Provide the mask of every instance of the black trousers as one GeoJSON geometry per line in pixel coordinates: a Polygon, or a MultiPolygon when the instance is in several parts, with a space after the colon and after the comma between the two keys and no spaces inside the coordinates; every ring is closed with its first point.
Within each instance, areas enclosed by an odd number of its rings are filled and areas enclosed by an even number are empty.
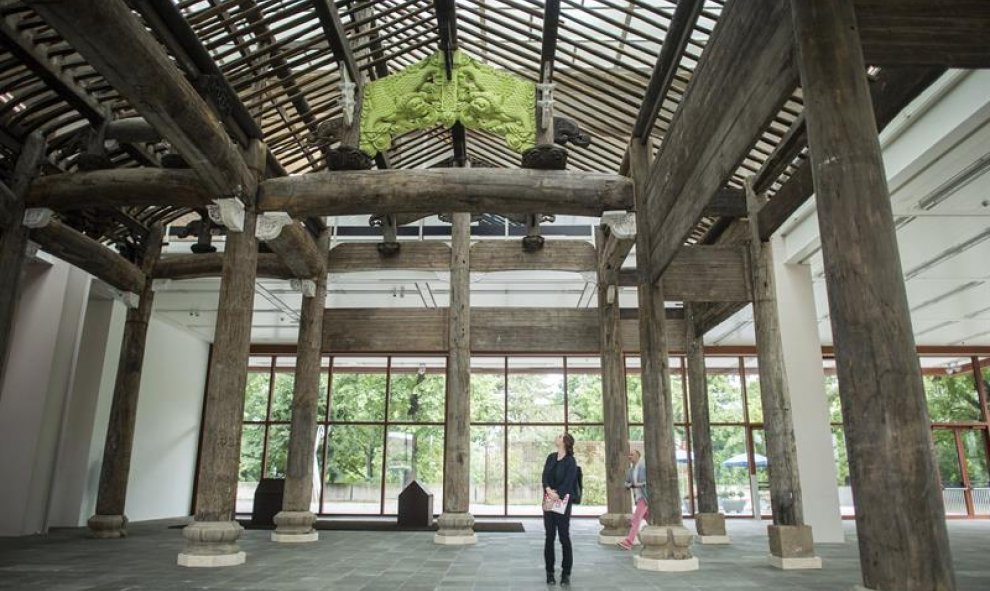
{"type": "Polygon", "coordinates": [[[559,535],[563,553],[562,566],[562,572],[569,575],[572,569],[573,557],[569,528],[571,513],[571,504],[569,504],[564,515],[552,511],[543,513],[545,529],[545,543],[544,554],[546,571],[549,573],[553,572],[555,563],[555,538],[559,535]]]}

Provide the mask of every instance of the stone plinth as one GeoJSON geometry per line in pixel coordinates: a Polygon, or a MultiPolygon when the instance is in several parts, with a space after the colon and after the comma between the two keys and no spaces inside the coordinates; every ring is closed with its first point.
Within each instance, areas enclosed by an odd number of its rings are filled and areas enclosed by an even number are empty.
{"type": "Polygon", "coordinates": [[[98,539],[111,539],[125,537],[127,536],[126,528],[128,520],[125,515],[99,515],[97,514],[90,517],[87,523],[91,536],[98,539]]]}
{"type": "Polygon", "coordinates": [[[696,526],[699,542],[704,545],[724,545],[730,543],[730,539],[726,532],[724,514],[718,513],[700,513],[695,516],[696,526]]]}
{"type": "Polygon", "coordinates": [[[183,536],[187,542],[185,549],[178,556],[178,562],[179,566],[196,567],[218,567],[239,565],[244,563],[246,559],[245,553],[241,551],[237,543],[242,528],[236,521],[204,522],[192,523],[183,529],[183,536]]]}
{"type": "Polygon", "coordinates": [[[280,511],[274,518],[276,529],[271,535],[272,541],[280,543],[302,543],[318,541],[318,533],[314,528],[316,517],[311,511],[280,511]]]}
{"type": "Polygon", "coordinates": [[[770,552],[768,561],[772,566],[785,570],[808,569],[822,569],[821,559],[815,555],[812,528],[806,525],[793,526],[777,525],[769,525],[768,529],[770,552]]]}
{"type": "Polygon", "coordinates": [[[434,543],[444,545],[468,545],[477,543],[477,538],[473,529],[474,521],[474,517],[469,513],[456,513],[446,512],[437,517],[438,530],[435,534],[434,539],[434,543]]]}
{"type": "Polygon", "coordinates": [[[694,536],[688,529],[682,526],[660,526],[648,525],[639,532],[639,539],[643,546],[639,555],[635,556],[634,563],[637,569],[666,572],[678,572],[698,570],[699,566],[698,559],[691,554],[691,547],[694,536]]]}
{"type": "Polygon", "coordinates": [[[602,526],[598,538],[600,544],[609,545],[614,545],[623,539],[628,535],[631,521],[631,517],[629,514],[617,513],[606,513],[599,516],[599,522],[602,526]]]}

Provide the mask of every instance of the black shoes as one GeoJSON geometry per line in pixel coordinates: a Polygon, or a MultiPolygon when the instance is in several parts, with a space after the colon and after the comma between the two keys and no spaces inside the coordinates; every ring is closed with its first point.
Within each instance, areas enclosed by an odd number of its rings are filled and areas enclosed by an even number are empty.
{"type": "Polygon", "coordinates": [[[568,587],[570,584],[570,577],[569,573],[562,573],[561,576],[561,581],[560,583],[562,587],[568,587]]]}
{"type": "Polygon", "coordinates": [[[546,577],[546,582],[548,585],[552,585],[556,584],[556,580],[554,574],[551,572],[547,572],[546,577]]]}

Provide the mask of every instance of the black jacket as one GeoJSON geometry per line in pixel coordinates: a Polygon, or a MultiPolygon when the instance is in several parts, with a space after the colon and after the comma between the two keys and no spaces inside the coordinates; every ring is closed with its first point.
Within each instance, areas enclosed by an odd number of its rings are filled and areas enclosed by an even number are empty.
{"type": "Polygon", "coordinates": [[[556,452],[548,455],[545,464],[542,477],[542,482],[544,490],[548,487],[557,491],[557,494],[562,498],[566,495],[574,495],[577,491],[577,465],[573,455],[566,455],[563,459],[558,461],[556,452]]]}

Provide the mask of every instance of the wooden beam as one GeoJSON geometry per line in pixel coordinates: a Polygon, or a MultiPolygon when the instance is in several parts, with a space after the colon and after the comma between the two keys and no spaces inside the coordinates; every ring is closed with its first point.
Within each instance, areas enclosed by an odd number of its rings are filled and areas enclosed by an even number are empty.
{"type": "MultiPolygon", "coordinates": [[[[544,4],[544,12],[542,30],[542,38],[539,77],[539,84],[553,84],[553,79],[560,12],[560,0],[547,0],[544,4]]],[[[554,143],[553,116],[552,104],[546,112],[549,116],[550,121],[545,121],[544,110],[540,105],[536,105],[537,145],[546,145],[554,143]]]]}
{"type": "Polygon", "coordinates": [[[760,2],[734,2],[726,5],[697,67],[679,111],[667,134],[664,144],[652,167],[640,214],[648,216],[650,233],[655,237],[650,254],[652,281],[658,280],[697,222],[707,203],[737,168],[762,130],[797,86],[792,25],[785,0],[768,0],[760,2]]]}
{"type": "Polygon", "coordinates": [[[315,11],[323,29],[325,37],[336,61],[344,67],[353,83],[361,80],[361,73],[343,26],[336,4],[333,0],[312,0],[315,11]]]}
{"type": "Polygon", "coordinates": [[[880,66],[915,66],[928,65],[958,68],[990,68],[990,3],[980,0],[855,0],[856,22],[866,64],[880,66]]]}
{"type": "Polygon", "coordinates": [[[210,108],[181,73],[162,48],[122,0],[28,0],[27,4],[33,8],[71,44],[143,116],[163,134],[207,184],[209,190],[217,196],[239,196],[250,200],[255,193],[256,181],[210,108]]]}
{"type": "Polygon", "coordinates": [[[4,183],[0,182],[0,228],[5,228],[16,221],[19,223],[18,216],[22,200],[15,195],[4,183]]]}
{"type": "Polygon", "coordinates": [[[714,196],[705,207],[702,212],[702,217],[721,218],[739,218],[747,216],[745,197],[742,190],[728,187],[723,187],[716,192],[714,196]]]}
{"type": "Polygon", "coordinates": [[[697,20],[704,5],[703,0],[684,0],[677,3],[663,42],[633,129],[632,137],[638,139],[641,145],[646,145],[664,99],[675,77],[679,61],[690,38],[697,20]]]}
{"type": "Polygon", "coordinates": [[[138,267],[101,243],[56,220],[51,220],[44,227],[32,229],[30,233],[30,239],[37,243],[47,252],[87,272],[115,288],[125,292],[141,294],[145,281],[145,275],[138,267]]]}
{"type": "MultiPolygon", "coordinates": [[[[496,308],[476,307],[471,310],[471,350],[475,353],[573,353],[596,354],[600,352],[600,335],[597,309],[547,308],[496,308]]],[[[324,323],[324,352],[343,353],[363,353],[396,352],[442,353],[447,351],[447,309],[387,308],[327,308],[324,323]]],[[[622,318],[620,322],[620,337],[623,351],[634,353],[639,351],[638,320],[622,318]]],[[[668,344],[672,349],[683,350],[684,326],[682,319],[668,319],[668,344]]]]}
{"type": "MultiPolygon", "coordinates": [[[[877,129],[881,130],[914,99],[945,72],[945,67],[921,67],[919,68],[884,68],[869,85],[877,129]]],[[[760,211],[758,215],[758,226],[761,240],[768,241],[773,234],[814,192],[811,170],[807,164],[803,162],[760,211]]],[[[770,178],[764,185],[774,180],[770,178]]]]}
{"type": "Polygon", "coordinates": [[[607,214],[602,217],[599,236],[603,242],[599,245],[597,265],[597,272],[599,283],[610,285],[617,285],[620,270],[629,253],[636,242],[636,216],[633,212],[628,214],[616,215],[607,214]]]}
{"type": "Polygon", "coordinates": [[[278,255],[286,267],[292,272],[294,277],[299,278],[312,279],[326,273],[327,254],[322,252],[308,230],[300,222],[294,221],[282,228],[277,237],[265,241],[269,248],[278,255]]]}
{"type": "Polygon", "coordinates": [[[73,172],[39,177],[32,184],[26,198],[28,207],[43,207],[61,211],[89,208],[138,207],[168,206],[201,209],[212,203],[216,195],[209,191],[195,171],[189,170],[150,168],[123,168],[86,172],[73,172]]]}
{"type": "MultiPolygon", "coordinates": [[[[223,253],[215,252],[213,253],[171,255],[161,258],[154,268],[153,273],[153,279],[162,279],[181,280],[220,277],[222,273],[223,253]]],[[[271,253],[258,253],[257,277],[269,279],[282,279],[287,280],[297,277],[285,264],[277,254],[271,253]]]]}
{"type": "MultiPolygon", "coordinates": [[[[710,302],[749,302],[751,298],[751,290],[746,253],[742,245],[697,246],[686,246],[679,251],[663,276],[665,297],[671,301],[710,302]]],[[[626,287],[638,285],[638,271],[634,269],[622,269],[619,274],[619,285],[626,287]]]]}
{"type": "Polygon", "coordinates": [[[475,243],[471,249],[471,272],[480,273],[527,270],[585,272],[594,271],[596,263],[595,247],[584,241],[558,240],[545,241],[543,248],[533,251],[526,251],[519,242],[502,240],[483,240],[475,243]]]}
{"type": "Polygon", "coordinates": [[[258,206],[261,211],[285,211],[294,216],[355,215],[374,212],[405,213],[421,212],[427,209],[435,212],[464,211],[472,213],[547,213],[596,216],[604,211],[632,209],[632,184],[627,178],[616,175],[555,171],[449,168],[422,170],[350,171],[319,173],[271,179],[262,183],[258,206]]]}
{"type": "Polygon", "coordinates": [[[333,273],[366,272],[376,270],[404,270],[447,271],[449,267],[450,248],[446,243],[437,241],[418,241],[414,242],[403,242],[399,251],[390,255],[382,255],[375,243],[345,243],[337,245],[330,250],[328,272],[333,273]]]}

